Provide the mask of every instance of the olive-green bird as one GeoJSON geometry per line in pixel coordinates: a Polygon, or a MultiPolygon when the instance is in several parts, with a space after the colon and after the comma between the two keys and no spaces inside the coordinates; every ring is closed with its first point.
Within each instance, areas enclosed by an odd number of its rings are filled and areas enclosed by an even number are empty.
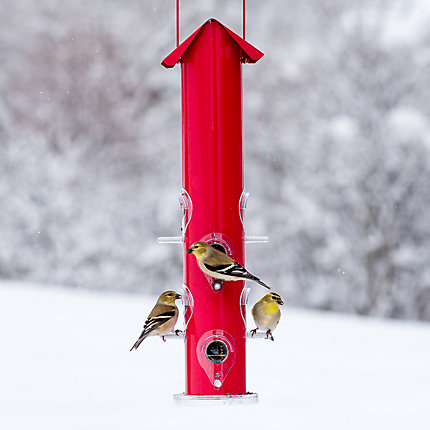
{"type": "Polygon", "coordinates": [[[158,299],[156,304],[147,318],[142,331],[138,339],[129,351],[136,350],[146,337],[160,335],[165,342],[164,335],[165,335],[171,332],[178,334],[179,330],[174,331],[174,328],[177,321],[179,312],[175,302],[176,299],[180,299],[182,297],[174,291],[166,291],[161,294],[158,299]]]}
{"type": "Polygon", "coordinates": [[[244,267],[227,255],[205,242],[196,242],[185,252],[195,255],[199,268],[206,274],[216,279],[232,281],[245,280],[251,280],[270,290],[270,287],[263,282],[257,277],[248,272],[244,267]]]}
{"type": "Polygon", "coordinates": [[[281,317],[281,313],[278,305],[283,305],[284,303],[281,298],[279,294],[275,293],[268,293],[253,306],[252,311],[252,315],[256,324],[257,328],[251,330],[251,334],[254,335],[258,329],[266,332],[266,338],[270,337],[271,340],[274,341],[272,334],[279,322],[281,317]]]}

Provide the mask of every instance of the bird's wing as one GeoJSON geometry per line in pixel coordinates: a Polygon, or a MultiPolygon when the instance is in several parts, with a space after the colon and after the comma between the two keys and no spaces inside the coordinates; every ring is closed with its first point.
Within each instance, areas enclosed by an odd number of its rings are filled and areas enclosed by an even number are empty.
{"type": "Polygon", "coordinates": [[[245,268],[230,257],[222,252],[212,248],[206,257],[201,260],[199,264],[203,267],[210,272],[215,273],[221,275],[229,276],[233,278],[253,280],[266,288],[270,290],[270,287],[264,283],[256,276],[248,272],[245,268]]]}
{"type": "Polygon", "coordinates": [[[176,307],[167,305],[158,305],[150,314],[145,322],[141,336],[146,334],[158,328],[163,324],[168,321],[176,315],[176,307]]]}
{"type": "Polygon", "coordinates": [[[237,262],[233,262],[232,264],[219,264],[213,265],[206,263],[202,264],[210,271],[220,274],[237,277],[248,277],[249,273],[237,262]]]}
{"type": "Polygon", "coordinates": [[[135,343],[130,350],[137,349],[142,342],[150,333],[159,328],[164,324],[172,320],[177,314],[177,307],[161,304],[157,304],[153,309],[145,322],[143,329],[138,339],[135,343]]]}

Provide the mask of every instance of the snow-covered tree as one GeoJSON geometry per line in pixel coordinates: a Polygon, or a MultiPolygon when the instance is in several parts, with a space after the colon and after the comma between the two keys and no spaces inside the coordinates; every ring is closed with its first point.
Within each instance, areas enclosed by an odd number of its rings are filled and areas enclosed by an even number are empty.
{"type": "MultiPolygon", "coordinates": [[[[423,2],[328,0],[276,0],[268,2],[248,2],[247,39],[267,54],[257,65],[244,65],[244,131],[246,187],[251,194],[246,217],[247,234],[269,234],[271,245],[248,245],[246,264],[293,304],[365,314],[430,320],[430,217],[430,111],[428,77],[430,63],[429,34],[423,18],[423,2]]],[[[166,0],[132,1],[103,0],[98,2],[39,0],[4,0],[0,23],[0,175],[0,239],[0,277],[89,287],[147,291],[178,287],[181,283],[181,247],[156,245],[157,235],[180,235],[180,213],[176,198],[180,185],[180,70],[166,71],[158,64],[174,47],[174,5],[166,0]]],[[[241,33],[241,7],[230,1],[201,2],[190,0],[182,5],[182,39],[210,16],[218,17],[237,32],[241,33]]]]}

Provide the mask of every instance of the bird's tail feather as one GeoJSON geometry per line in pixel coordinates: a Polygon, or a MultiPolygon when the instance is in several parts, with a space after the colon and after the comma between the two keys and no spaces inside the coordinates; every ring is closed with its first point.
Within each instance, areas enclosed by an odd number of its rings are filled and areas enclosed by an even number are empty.
{"type": "Polygon", "coordinates": [[[130,351],[134,350],[138,350],[137,349],[139,346],[147,336],[147,335],[140,337],[135,343],[130,350],[130,351]]]}
{"type": "Polygon", "coordinates": [[[266,288],[270,290],[271,290],[271,288],[259,279],[258,278],[254,280],[256,281],[256,282],[266,288]]]}
{"type": "Polygon", "coordinates": [[[262,281],[261,282],[260,278],[259,278],[252,274],[246,271],[246,272],[242,278],[243,279],[248,279],[253,281],[257,283],[270,290],[272,289],[262,281]]]}

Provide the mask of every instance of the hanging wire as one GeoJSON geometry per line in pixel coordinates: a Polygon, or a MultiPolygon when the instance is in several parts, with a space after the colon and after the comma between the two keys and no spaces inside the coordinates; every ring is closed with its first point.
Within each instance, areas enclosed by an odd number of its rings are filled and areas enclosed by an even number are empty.
{"type": "Polygon", "coordinates": [[[176,0],[176,47],[180,46],[179,45],[179,40],[180,34],[179,36],[180,30],[179,28],[180,24],[180,0],[176,0]]]}
{"type": "MultiPolygon", "coordinates": [[[[178,47],[180,43],[180,0],[176,0],[176,47],[178,47]]],[[[246,0],[243,0],[242,11],[242,28],[243,38],[245,41],[246,15],[246,0]]]]}
{"type": "Polygon", "coordinates": [[[243,0],[243,4],[242,17],[243,35],[243,39],[245,40],[245,15],[246,9],[245,5],[246,1],[244,0],[243,0]]]}

